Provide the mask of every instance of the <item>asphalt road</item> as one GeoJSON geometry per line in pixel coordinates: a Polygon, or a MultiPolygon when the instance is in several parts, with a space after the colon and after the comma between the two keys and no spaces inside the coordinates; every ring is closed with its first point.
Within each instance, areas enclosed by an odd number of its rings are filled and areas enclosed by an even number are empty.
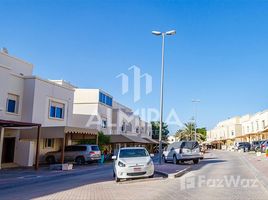
{"type": "Polygon", "coordinates": [[[60,177],[55,180],[49,180],[42,183],[30,184],[23,186],[5,189],[0,191],[0,200],[11,199],[57,199],[71,200],[80,199],[98,199],[103,200],[116,199],[131,199],[135,200],[140,199],[172,199],[176,200],[180,199],[203,199],[208,200],[213,199],[232,199],[236,200],[259,199],[267,200],[268,194],[267,185],[260,180],[260,174],[245,162],[238,153],[216,151],[212,151],[200,164],[193,166],[191,171],[179,178],[175,179],[156,180],[150,181],[146,179],[136,182],[125,182],[121,185],[112,181],[111,165],[86,174],[64,177],[60,177]]]}
{"type": "Polygon", "coordinates": [[[26,185],[21,185],[13,187],[11,186],[6,189],[0,190],[0,200],[16,199],[21,200],[26,199],[30,199],[51,194],[79,187],[84,185],[97,183],[102,182],[111,181],[113,180],[112,171],[112,165],[108,166],[104,166],[101,168],[90,170],[88,172],[69,176],[62,176],[55,178],[50,179],[43,182],[38,181],[38,183],[35,182],[35,180],[30,181],[30,183],[26,185]]]}

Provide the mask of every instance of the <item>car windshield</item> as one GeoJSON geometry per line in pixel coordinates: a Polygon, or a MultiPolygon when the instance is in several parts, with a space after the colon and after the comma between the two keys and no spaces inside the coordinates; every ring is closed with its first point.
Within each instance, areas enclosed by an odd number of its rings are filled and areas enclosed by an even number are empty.
{"type": "Polygon", "coordinates": [[[122,158],[126,158],[141,157],[145,157],[149,156],[148,152],[144,149],[124,149],[120,150],[120,152],[119,157],[122,158]]]}
{"type": "Polygon", "coordinates": [[[99,151],[99,147],[97,146],[91,146],[92,151],[99,151]]]}
{"type": "Polygon", "coordinates": [[[181,146],[181,148],[189,149],[192,150],[196,148],[199,148],[199,146],[197,142],[183,142],[181,146]]]}

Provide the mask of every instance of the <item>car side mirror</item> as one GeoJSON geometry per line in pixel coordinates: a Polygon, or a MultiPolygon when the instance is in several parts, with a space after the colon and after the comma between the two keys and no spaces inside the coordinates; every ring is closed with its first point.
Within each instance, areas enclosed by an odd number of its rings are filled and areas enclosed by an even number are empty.
{"type": "Polygon", "coordinates": [[[116,160],[117,158],[117,156],[112,156],[112,160],[116,160]]]}
{"type": "Polygon", "coordinates": [[[150,157],[154,157],[154,154],[150,154],[150,157]]]}

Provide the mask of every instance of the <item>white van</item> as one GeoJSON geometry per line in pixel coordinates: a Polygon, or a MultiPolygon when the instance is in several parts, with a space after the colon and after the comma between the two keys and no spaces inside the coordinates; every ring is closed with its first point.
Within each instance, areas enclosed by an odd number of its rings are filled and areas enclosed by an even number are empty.
{"type": "Polygon", "coordinates": [[[179,141],[181,142],[176,142],[168,146],[166,150],[163,152],[163,156],[162,157],[165,162],[172,162],[175,164],[177,164],[179,162],[189,161],[193,160],[194,164],[198,164],[200,159],[203,159],[203,156],[201,152],[200,151],[200,147],[197,141],[179,141]]]}

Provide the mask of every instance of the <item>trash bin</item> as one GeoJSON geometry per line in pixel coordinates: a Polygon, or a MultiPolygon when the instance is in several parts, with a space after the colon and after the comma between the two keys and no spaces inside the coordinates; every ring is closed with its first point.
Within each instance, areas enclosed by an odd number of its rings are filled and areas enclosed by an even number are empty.
{"type": "Polygon", "coordinates": [[[100,164],[103,164],[105,160],[105,157],[102,153],[101,158],[99,161],[100,164]]]}

